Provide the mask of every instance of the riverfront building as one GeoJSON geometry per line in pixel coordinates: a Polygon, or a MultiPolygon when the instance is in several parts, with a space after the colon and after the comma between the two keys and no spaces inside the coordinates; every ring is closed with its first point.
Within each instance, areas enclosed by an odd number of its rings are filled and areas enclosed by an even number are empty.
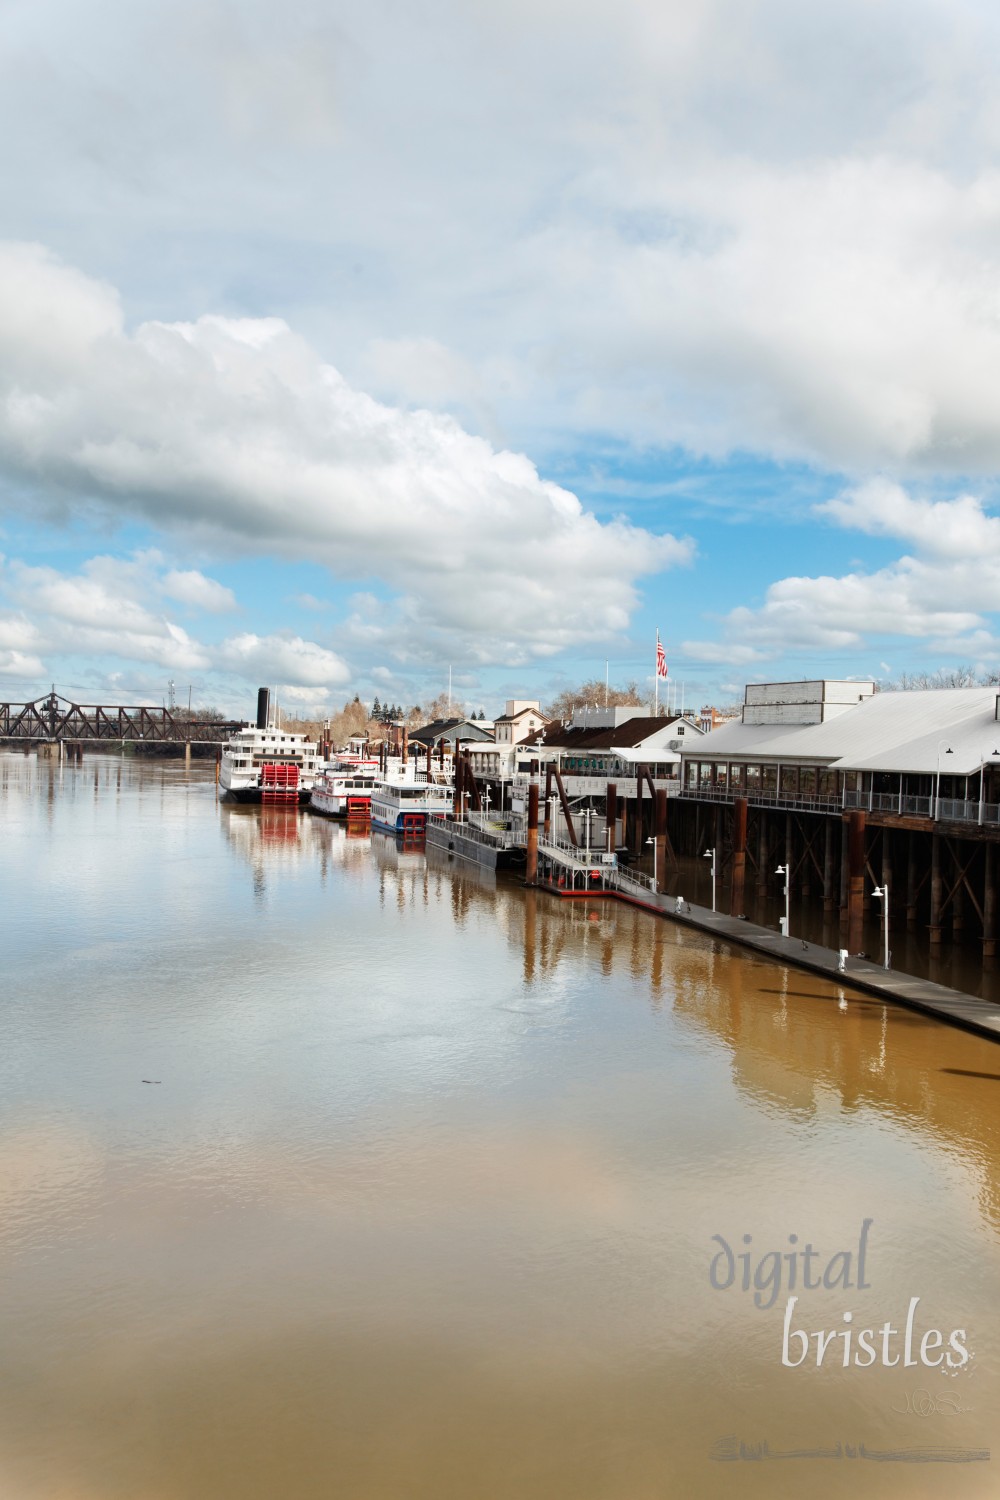
{"type": "Polygon", "coordinates": [[[732,915],[742,915],[743,876],[768,891],[777,863],[789,869],[792,888],[802,895],[821,893],[825,912],[839,911],[851,952],[860,940],[862,913],[875,886],[889,889],[892,906],[911,929],[926,927],[933,948],[949,933],[977,933],[986,957],[994,956],[996,937],[996,846],[1000,836],[1000,698],[993,687],[875,693],[873,682],[822,681],[748,685],[741,717],[683,748],[680,792],[671,814],[671,838],[678,851],[697,854],[714,847],[731,879],[732,915]]]}
{"type": "Polygon", "coordinates": [[[498,745],[511,745],[534,740],[540,732],[544,731],[548,722],[541,712],[539,700],[507,700],[504,713],[495,720],[495,738],[498,745]]]}

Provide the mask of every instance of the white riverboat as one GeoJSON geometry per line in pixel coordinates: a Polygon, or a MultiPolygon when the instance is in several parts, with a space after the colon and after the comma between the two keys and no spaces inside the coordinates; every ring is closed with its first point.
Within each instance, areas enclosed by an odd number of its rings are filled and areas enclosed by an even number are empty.
{"type": "Polygon", "coordinates": [[[308,801],[321,766],[316,744],[304,734],[291,733],[271,726],[263,727],[247,725],[231,737],[223,752],[219,770],[219,790],[240,801],[308,801]]]}
{"type": "Polygon", "coordinates": [[[379,763],[377,759],[346,755],[324,766],[314,783],[309,803],[310,810],[331,817],[369,816],[371,798],[379,778],[379,763]]]}
{"type": "Polygon", "coordinates": [[[427,780],[425,775],[407,769],[407,773],[392,774],[380,780],[373,790],[371,798],[371,827],[395,833],[424,833],[429,813],[446,813],[452,806],[454,788],[427,780]]]}

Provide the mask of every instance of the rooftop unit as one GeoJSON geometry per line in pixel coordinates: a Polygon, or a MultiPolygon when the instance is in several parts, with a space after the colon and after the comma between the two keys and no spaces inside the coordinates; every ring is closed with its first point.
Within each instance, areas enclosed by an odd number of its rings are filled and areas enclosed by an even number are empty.
{"type": "Polygon", "coordinates": [[[875,694],[874,680],[834,680],[822,679],[793,682],[750,684],[746,685],[742,721],[746,725],[805,725],[824,723],[875,694]]]}
{"type": "Polygon", "coordinates": [[[571,727],[592,729],[607,728],[616,728],[632,719],[643,716],[646,711],[641,705],[617,706],[619,707],[587,706],[574,708],[571,720],[571,727]]]}

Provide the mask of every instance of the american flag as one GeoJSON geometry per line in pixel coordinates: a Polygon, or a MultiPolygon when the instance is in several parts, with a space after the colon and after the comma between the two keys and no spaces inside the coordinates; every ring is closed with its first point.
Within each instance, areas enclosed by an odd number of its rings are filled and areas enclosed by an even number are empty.
{"type": "Polygon", "coordinates": [[[667,663],[664,648],[658,638],[657,643],[656,674],[658,678],[667,678],[668,674],[667,663]]]}

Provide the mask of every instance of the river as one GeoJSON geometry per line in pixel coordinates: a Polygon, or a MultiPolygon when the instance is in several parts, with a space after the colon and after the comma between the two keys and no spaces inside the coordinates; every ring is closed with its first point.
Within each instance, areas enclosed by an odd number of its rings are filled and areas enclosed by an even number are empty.
{"type": "Polygon", "coordinates": [[[0,906],[4,949],[0,1113],[0,1494],[8,1500],[650,1500],[752,1496],[989,1497],[999,1492],[1000,1050],[993,1044],[736,950],[615,901],[570,902],[298,812],[219,803],[210,766],[94,755],[78,766],[0,753],[0,906]]]}

